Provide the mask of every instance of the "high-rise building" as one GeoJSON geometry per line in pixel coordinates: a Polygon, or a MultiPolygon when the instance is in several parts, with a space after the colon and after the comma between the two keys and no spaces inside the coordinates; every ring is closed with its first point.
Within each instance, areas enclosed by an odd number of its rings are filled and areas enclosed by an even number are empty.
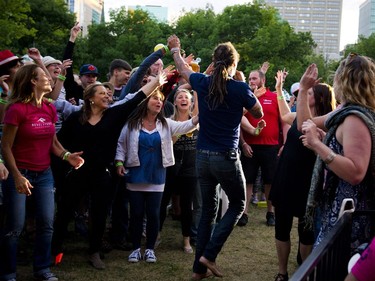
{"type": "Polygon", "coordinates": [[[104,5],[104,0],[66,0],[68,7],[71,12],[76,14],[76,18],[77,20],[83,28],[83,36],[87,35],[88,30],[88,26],[94,23],[100,23],[101,19],[102,11],[102,5],[104,5]]]}
{"type": "Polygon", "coordinates": [[[278,9],[282,19],[287,20],[296,32],[311,32],[313,38],[317,45],[317,52],[324,55],[325,58],[330,59],[335,59],[339,58],[340,44],[341,17],[342,9],[342,0],[265,0],[265,3],[278,9]]]}
{"type": "Polygon", "coordinates": [[[169,8],[160,6],[152,5],[146,5],[144,6],[138,5],[136,6],[128,6],[128,10],[142,10],[147,12],[152,16],[158,21],[161,22],[168,22],[168,9],[169,8]]]}
{"type": "Polygon", "coordinates": [[[367,0],[361,4],[359,8],[359,20],[358,35],[362,35],[365,37],[369,37],[374,31],[375,33],[375,0],[367,0]]]}

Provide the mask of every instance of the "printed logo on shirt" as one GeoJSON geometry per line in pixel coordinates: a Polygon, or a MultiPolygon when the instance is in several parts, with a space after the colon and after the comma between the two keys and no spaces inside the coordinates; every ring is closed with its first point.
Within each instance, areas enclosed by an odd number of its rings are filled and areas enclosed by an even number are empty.
{"type": "Polygon", "coordinates": [[[37,122],[41,122],[43,123],[47,120],[43,118],[39,118],[37,122]]]}
{"type": "Polygon", "coordinates": [[[35,121],[31,124],[33,128],[34,127],[48,127],[52,125],[53,123],[50,121],[46,121],[46,119],[42,117],[39,118],[35,123],[35,121]]]}
{"type": "Polygon", "coordinates": [[[264,105],[271,105],[272,104],[272,100],[266,99],[264,99],[263,102],[264,105]]]}

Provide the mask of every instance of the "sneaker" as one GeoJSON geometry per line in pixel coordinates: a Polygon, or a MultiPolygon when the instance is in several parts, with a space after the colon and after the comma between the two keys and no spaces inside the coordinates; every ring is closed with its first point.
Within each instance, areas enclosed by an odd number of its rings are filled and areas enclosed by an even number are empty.
{"type": "Polygon", "coordinates": [[[288,273],[284,274],[278,273],[279,274],[275,275],[275,281],[288,281],[289,277],[288,278],[288,273]]]}
{"type": "Polygon", "coordinates": [[[146,249],[145,251],[144,258],[145,256],[145,261],[149,263],[155,263],[157,259],[155,255],[154,250],[150,249],[146,249]]]}
{"type": "MultiPolygon", "coordinates": [[[[57,279],[56,275],[51,272],[46,272],[42,274],[35,274],[34,276],[34,280],[41,281],[58,281],[58,277],[57,279]]],[[[16,279],[12,279],[10,280],[14,280],[16,279]]]]}
{"type": "Polygon", "coordinates": [[[266,217],[266,222],[268,226],[274,226],[275,224],[275,217],[273,212],[267,212],[266,217]]]}
{"type": "Polygon", "coordinates": [[[241,218],[238,220],[237,225],[243,227],[241,226],[245,226],[248,222],[248,215],[244,213],[245,214],[242,214],[241,218]]]}
{"type": "Polygon", "coordinates": [[[135,263],[140,262],[138,261],[142,260],[142,254],[141,256],[140,248],[139,248],[135,250],[129,255],[128,260],[128,262],[135,263]]]}
{"type": "Polygon", "coordinates": [[[105,269],[105,265],[103,261],[102,261],[99,253],[97,252],[92,254],[89,257],[89,261],[92,266],[97,269],[101,270],[105,269]]]}
{"type": "Polygon", "coordinates": [[[251,203],[255,205],[257,205],[258,201],[259,202],[258,198],[256,194],[253,194],[251,199],[251,203]]]}

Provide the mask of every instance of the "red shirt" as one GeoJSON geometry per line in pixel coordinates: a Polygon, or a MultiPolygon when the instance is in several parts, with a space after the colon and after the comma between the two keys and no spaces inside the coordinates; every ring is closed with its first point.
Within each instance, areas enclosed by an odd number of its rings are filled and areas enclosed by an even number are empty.
{"type": "Polygon", "coordinates": [[[265,145],[278,145],[279,143],[280,124],[279,113],[277,98],[277,94],[267,89],[265,94],[258,98],[259,101],[262,106],[264,114],[264,117],[260,119],[255,119],[251,114],[247,112],[244,116],[251,122],[252,126],[257,127],[257,123],[263,118],[266,122],[266,126],[261,132],[258,136],[253,136],[243,131],[243,136],[245,141],[250,145],[254,144],[265,145]]]}
{"type": "Polygon", "coordinates": [[[54,135],[55,135],[55,127],[54,125],[57,120],[56,108],[51,104],[43,101],[41,108],[39,108],[29,103],[23,103],[19,102],[9,106],[4,118],[4,124],[12,125],[18,127],[12,148],[12,152],[16,162],[17,167],[23,169],[28,169],[34,171],[45,171],[50,165],[50,152],[54,135]]]}

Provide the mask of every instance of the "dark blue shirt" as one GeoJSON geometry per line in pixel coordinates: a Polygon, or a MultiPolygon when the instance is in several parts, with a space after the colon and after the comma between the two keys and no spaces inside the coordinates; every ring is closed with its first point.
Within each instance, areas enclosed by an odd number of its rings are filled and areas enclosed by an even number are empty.
{"type": "Polygon", "coordinates": [[[224,102],[215,109],[210,109],[210,108],[207,102],[210,80],[211,82],[212,77],[199,73],[194,73],[190,75],[189,81],[192,87],[198,94],[199,118],[199,124],[200,126],[197,145],[197,149],[209,150],[219,152],[227,152],[228,150],[238,148],[240,127],[241,119],[243,115],[243,108],[250,109],[256,104],[256,98],[246,83],[230,79],[227,83],[227,90],[228,94],[224,97],[224,102]]]}

